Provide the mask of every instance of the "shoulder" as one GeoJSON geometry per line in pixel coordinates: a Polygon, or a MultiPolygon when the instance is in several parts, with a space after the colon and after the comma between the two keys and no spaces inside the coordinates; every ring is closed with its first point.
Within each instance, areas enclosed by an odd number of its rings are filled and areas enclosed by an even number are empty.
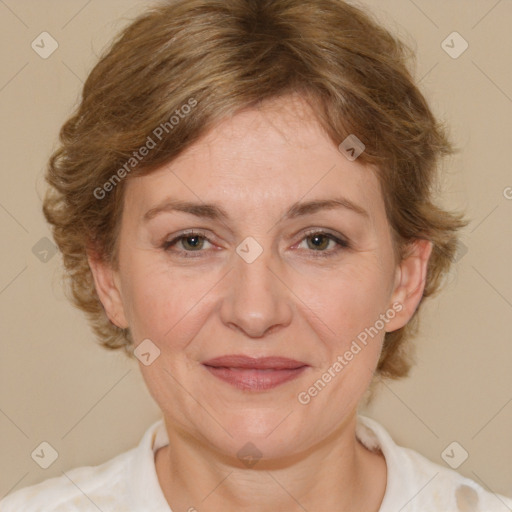
{"type": "Polygon", "coordinates": [[[425,511],[462,512],[466,511],[483,512],[510,512],[512,508],[512,498],[491,492],[475,481],[460,474],[452,469],[433,462],[414,450],[397,445],[386,430],[375,420],[359,415],[356,434],[362,443],[371,449],[380,448],[385,458],[388,471],[388,480],[384,499],[379,512],[389,512],[399,510],[403,512],[421,512],[425,511]]]}
{"type": "Polygon", "coordinates": [[[96,511],[101,510],[105,512],[110,510],[123,511],[129,509],[119,508],[119,497],[126,495],[126,474],[131,464],[134,454],[135,448],[119,455],[100,465],[78,467],[65,472],[61,476],[50,478],[39,483],[13,492],[0,501],[0,512],[45,512],[96,511]]]}
{"type": "Polygon", "coordinates": [[[403,447],[399,447],[403,459],[408,461],[408,466],[410,470],[411,482],[416,483],[417,501],[419,506],[418,510],[444,510],[457,512],[461,511],[502,512],[510,512],[512,508],[512,498],[488,491],[479,483],[458,473],[454,470],[432,462],[417,452],[403,447]]]}

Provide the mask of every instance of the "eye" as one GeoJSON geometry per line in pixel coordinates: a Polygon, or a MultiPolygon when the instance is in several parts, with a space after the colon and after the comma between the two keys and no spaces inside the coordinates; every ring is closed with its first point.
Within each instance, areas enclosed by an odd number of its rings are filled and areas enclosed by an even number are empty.
{"type": "Polygon", "coordinates": [[[301,242],[297,247],[304,242],[306,242],[306,248],[312,252],[314,257],[328,257],[336,254],[341,250],[349,247],[349,243],[345,240],[331,233],[323,231],[311,231],[305,234],[307,235],[301,240],[301,242]],[[326,250],[331,243],[331,250],[326,250]]]}
{"type": "Polygon", "coordinates": [[[175,252],[184,257],[197,257],[201,254],[196,255],[189,254],[194,252],[201,253],[205,243],[211,243],[204,233],[192,231],[181,234],[168,241],[165,241],[162,246],[165,251],[175,252]],[[185,250],[172,250],[170,249],[178,244],[181,244],[181,247],[185,250]]]}
{"type": "MultiPolygon", "coordinates": [[[[306,233],[306,235],[296,247],[300,247],[300,244],[306,242],[306,249],[311,253],[313,257],[326,257],[333,256],[343,249],[350,247],[349,243],[341,237],[325,231],[317,230],[306,233]],[[327,250],[331,246],[331,249],[327,250]]],[[[194,257],[202,257],[206,243],[211,245],[211,242],[203,232],[195,231],[188,231],[177,236],[170,240],[163,243],[162,247],[165,251],[175,253],[179,256],[187,258],[194,257]],[[182,249],[171,249],[179,244],[181,245],[182,249]],[[197,252],[197,255],[192,254],[197,252]]]]}

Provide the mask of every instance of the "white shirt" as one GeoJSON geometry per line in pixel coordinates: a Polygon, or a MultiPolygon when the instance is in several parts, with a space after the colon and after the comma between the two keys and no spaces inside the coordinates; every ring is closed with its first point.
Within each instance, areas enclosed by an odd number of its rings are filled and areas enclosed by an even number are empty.
{"type": "MultiPolygon", "coordinates": [[[[83,466],[67,471],[61,476],[48,479],[42,482],[13,492],[0,501],[0,512],[73,512],[77,511],[106,512],[171,512],[159,484],[154,461],[155,453],[159,448],[169,444],[164,422],[162,418],[147,429],[138,446],[113,458],[98,466],[83,466]]],[[[487,491],[474,481],[464,477],[455,471],[432,462],[413,450],[396,445],[386,430],[375,420],[359,415],[356,430],[356,437],[370,449],[380,448],[386,460],[387,468],[387,484],[380,512],[512,512],[512,499],[487,491]]]]}

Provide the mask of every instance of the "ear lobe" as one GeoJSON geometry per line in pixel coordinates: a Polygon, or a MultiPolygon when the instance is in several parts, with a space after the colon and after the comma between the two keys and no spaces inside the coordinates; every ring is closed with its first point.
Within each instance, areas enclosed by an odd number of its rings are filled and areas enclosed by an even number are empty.
{"type": "Polygon", "coordinates": [[[111,265],[105,262],[92,251],[87,251],[87,255],[88,261],[94,280],[95,287],[100,300],[110,321],[118,327],[123,329],[128,327],[123,305],[119,280],[117,274],[111,266],[111,265]]]}
{"type": "Polygon", "coordinates": [[[390,303],[400,303],[402,307],[401,311],[387,324],[386,331],[391,332],[404,326],[412,317],[418,306],[423,294],[426,282],[428,263],[432,251],[433,245],[429,240],[421,239],[417,239],[409,245],[409,250],[397,268],[394,289],[390,303]]]}

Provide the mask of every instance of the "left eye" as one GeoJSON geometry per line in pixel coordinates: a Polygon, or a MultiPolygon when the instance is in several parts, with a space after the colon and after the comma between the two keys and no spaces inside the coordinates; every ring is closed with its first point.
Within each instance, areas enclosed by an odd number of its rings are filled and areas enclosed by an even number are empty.
{"type": "MultiPolygon", "coordinates": [[[[312,249],[313,252],[322,253],[329,255],[332,253],[336,252],[342,248],[348,248],[349,244],[345,240],[341,239],[330,233],[324,232],[314,232],[306,234],[301,243],[305,241],[308,249],[312,249]],[[330,250],[325,250],[332,241],[335,247],[330,250]]],[[[318,254],[323,256],[323,254],[318,254]]]]}

